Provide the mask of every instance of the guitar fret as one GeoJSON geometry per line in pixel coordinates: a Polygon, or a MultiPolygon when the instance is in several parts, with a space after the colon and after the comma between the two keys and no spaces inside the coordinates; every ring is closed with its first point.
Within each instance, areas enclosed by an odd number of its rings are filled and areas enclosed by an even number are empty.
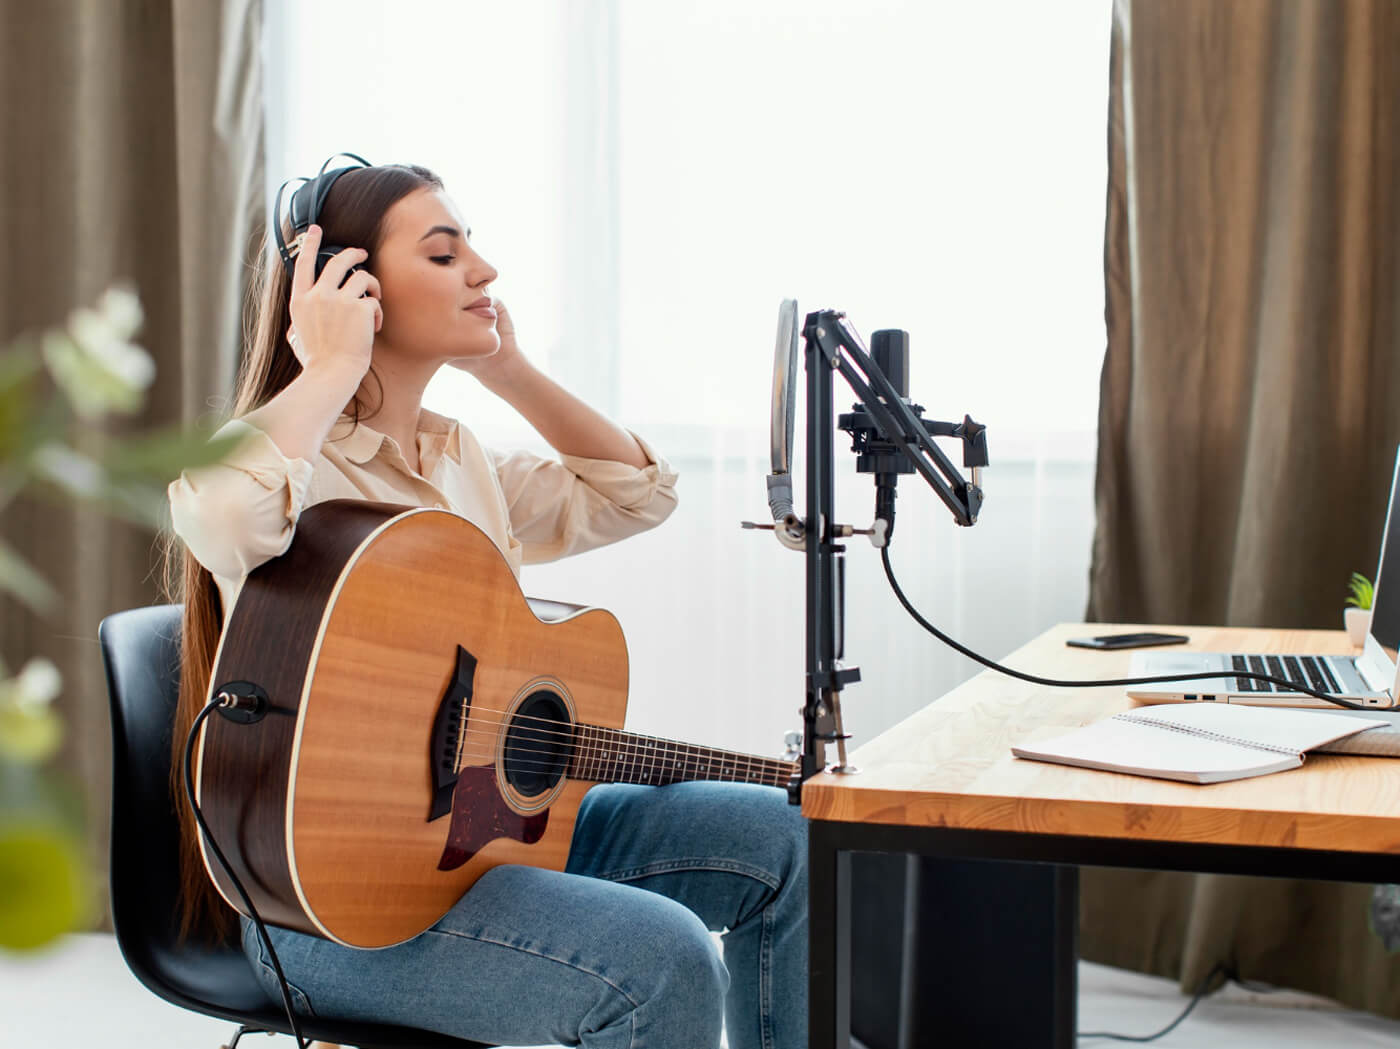
{"type": "Polygon", "coordinates": [[[614,781],[618,778],[618,766],[615,743],[608,729],[600,729],[599,734],[601,750],[600,757],[602,778],[614,781]]]}
{"type": "Polygon", "coordinates": [[[587,732],[586,726],[579,725],[574,728],[575,749],[570,773],[573,779],[587,779],[587,750],[586,746],[587,732]]]}

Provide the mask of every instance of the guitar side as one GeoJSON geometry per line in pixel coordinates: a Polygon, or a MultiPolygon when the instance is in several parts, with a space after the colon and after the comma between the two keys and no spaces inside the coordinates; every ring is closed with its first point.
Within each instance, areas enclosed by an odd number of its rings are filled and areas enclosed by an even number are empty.
{"type": "MultiPolygon", "coordinates": [[[[365,538],[403,507],[362,502],[325,514],[304,514],[291,547],[282,555],[248,575],[223,630],[211,677],[211,690],[231,681],[257,681],[269,698],[269,714],[254,725],[235,724],[216,715],[206,720],[196,750],[196,794],[205,819],[240,881],[267,922],[310,932],[290,871],[286,841],[286,801],[295,729],[307,675],[327,604],[344,567],[365,538]]],[[[218,891],[230,905],[242,912],[243,905],[222,867],[212,857],[200,835],[205,867],[218,891]]]]}

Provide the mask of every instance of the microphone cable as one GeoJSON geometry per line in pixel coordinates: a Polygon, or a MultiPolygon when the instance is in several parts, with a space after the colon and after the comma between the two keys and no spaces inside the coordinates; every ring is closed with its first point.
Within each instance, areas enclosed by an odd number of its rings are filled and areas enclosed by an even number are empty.
{"type": "Polygon", "coordinates": [[[894,574],[887,544],[880,548],[882,562],[887,580],[899,602],[919,625],[949,647],[984,666],[1009,676],[1035,684],[1063,688],[1122,686],[1227,678],[1238,678],[1269,682],[1349,709],[1374,712],[1374,708],[1281,677],[1245,671],[1214,672],[1198,672],[1150,677],[1079,680],[1064,680],[1043,677],[1004,666],[973,651],[942,632],[918,612],[905,595],[894,574]]]}
{"type": "Polygon", "coordinates": [[[1182,1023],[1207,993],[1207,989],[1217,974],[1224,974],[1228,981],[1240,982],[1236,973],[1224,962],[1218,962],[1200,982],[1191,1000],[1180,1014],[1164,1028],[1150,1035],[1130,1035],[1106,1031],[1076,1032],[1076,1039],[1111,1039],[1120,1041],[1146,1043],[1163,1037],[1182,1023]]]}
{"type": "Polygon", "coordinates": [[[184,750],[183,777],[185,794],[204,839],[235,888],[254,923],[262,943],[268,951],[279,985],[285,1011],[298,1049],[309,1049],[310,1044],[304,1037],[295,1014],[289,988],[278,956],[265,925],[244,888],[208,827],[196,800],[192,770],[193,751],[200,727],[211,713],[225,707],[249,711],[259,716],[265,713],[265,702],[258,698],[221,693],[208,702],[196,717],[187,736],[184,750]]]}

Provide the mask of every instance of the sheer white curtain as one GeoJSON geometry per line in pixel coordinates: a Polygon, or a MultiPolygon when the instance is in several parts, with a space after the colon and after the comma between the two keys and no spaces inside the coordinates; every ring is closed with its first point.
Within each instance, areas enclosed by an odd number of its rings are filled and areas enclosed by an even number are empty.
{"type": "MultiPolygon", "coordinates": [[[[1104,337],[1102,256],[1109,0],[983,4],[825,0],[724,0],[658,4],[635,0],[524,4],[287,0],[268,3],[269,199],[283,177],[312,174],[329,153],[347,148],[375,162],[413,161],[437,170],[474,230],[474,242],[502,273],[495,290],[510,306],[527,353],[573,391],[655,442],[681,471],[679,510],[661,529],[615,547],[525,571],[527,592],[610,607],[628,632],[632,679],[629,727],[724,746],[772,751],[802,703],[802,558],[737,523],[766,514],[767,404],[778,301],[844,309],[861,332],[900,326],[912,333],[911,393],[933,419],[972,415],[990,426],[986,508],[977,527],[961,530],[915,477],[902,482],[893,562],[907,592],[929,617],[980,651],[1000,657],[1050,624],[1083,616],[1092,525],[1092,449],[1104,337]]],[[[886,589],[875,550],[860,541],[849,546],[847,655],[865,679],[847,693],[847,728],[867,739],[974,672],[910,621],[886,589]]],[[[490,443],[548,449],[520,420],[463,374],[444,371],[428,390],[428,406],[462,419],[490,443]]],[[[837,503],[843,520],[868,525],[874,491],[840,450],[837,503]]],[[[838,382],[838,409],[853,398],[838,382]]]]}

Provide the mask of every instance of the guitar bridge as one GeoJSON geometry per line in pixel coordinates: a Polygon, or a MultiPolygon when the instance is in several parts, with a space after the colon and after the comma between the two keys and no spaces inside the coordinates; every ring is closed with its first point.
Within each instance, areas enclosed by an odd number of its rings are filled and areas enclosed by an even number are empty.
{"type": "Polygon", "coordinates": [[[453,793],[458,779],[457,754],[459,732],[463,729],[472,698],[476,658],[459,644],[455,672],[440,702],[432,727],[429,758],[433,793],[427,820],[431,822],[451,812],[453,793]]]}

